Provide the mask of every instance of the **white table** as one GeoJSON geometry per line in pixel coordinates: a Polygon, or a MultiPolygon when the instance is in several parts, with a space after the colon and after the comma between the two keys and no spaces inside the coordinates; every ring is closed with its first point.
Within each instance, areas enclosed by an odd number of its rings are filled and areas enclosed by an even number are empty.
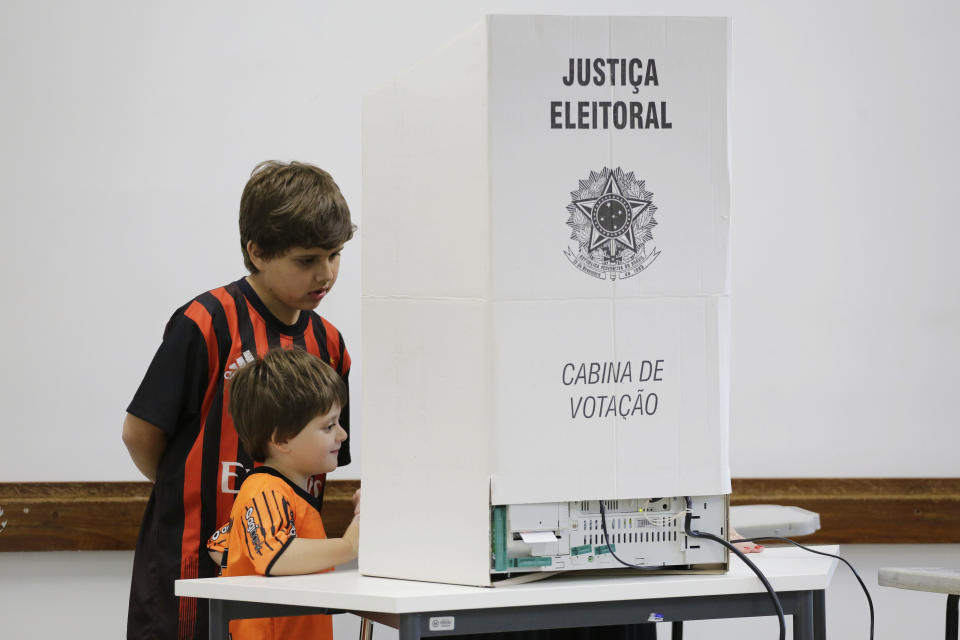
{"type": "Polygon", "coordinates": [[[958,640],[960,636],[960,615],[957,610],[960,605],[960,569],[939,567],[941,568],[880,568],[878,572],[878,583],[882,586],[947,594],[946,617],[946,631],[945,636],[947,640],[958,640]]]}
{"type": "MultiPolygon", "coordinates": [[[[585,576],[572,573],[531,583],[492,588],[473,587],[368,577],[349,570],[326,574],[267,578],[259,576],[178,580],[175,586],[176,595],[210,599],[210,640],[226,639],[227,620],[254,617],[349,612],[398,628],[400,640],[486,632],[628,624],[652,620],[675,621],[775,615],[768,594],[752,572],[737,558],[731,555],[731,570],[724,575],[625,575],[621,573],[585,576]]],[[[779,594],[786,614],[793,616],[794,640],[823,640],[825,636],[824,594],[838,561],[792,548],[771,548],[751,556],[779,594]]],[[[837,545],[813,547],[836,555],[837,545]]]]}

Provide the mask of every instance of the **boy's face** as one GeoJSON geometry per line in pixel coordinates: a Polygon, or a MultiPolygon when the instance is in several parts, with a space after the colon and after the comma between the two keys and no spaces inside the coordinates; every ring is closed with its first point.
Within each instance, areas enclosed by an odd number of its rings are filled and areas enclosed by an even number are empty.
{"type": "Polygon", "coordinates": [[[340,407],[334,406],[328,413],[315,417],[294,437],[285,443],[289,448],[290,461],[297,471],[307,476],[331,472],[337,468],[337,461],[341,443],[347,439],[347,432],[339,425],[340,407]]]}
{"type": "Polygon", "coordinates": [[[261,257],[258,246],[251,242],[247,247],[251,260],[259,271],[251,277],[260,285],[257,289],[267,307],[281,320],[289,324],[295,322],[300,311],[314,310],[336,282],[339,270],[342,245],[331,249],[294,247],[279,256],[269,259],[261,257]]]}

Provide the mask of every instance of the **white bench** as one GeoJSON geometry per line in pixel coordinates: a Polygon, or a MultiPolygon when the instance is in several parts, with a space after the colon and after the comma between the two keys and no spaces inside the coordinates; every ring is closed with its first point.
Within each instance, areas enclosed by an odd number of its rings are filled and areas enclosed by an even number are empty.
{"type": "Polygon", "coordinates": [[[958,640],[958,604],[960,604],[960,569],[950,568],[881,568],[878,572],[878,583],[883,586],[905,589],[948,594],[947,600],[946,623],[946,640],[958,640]]]}

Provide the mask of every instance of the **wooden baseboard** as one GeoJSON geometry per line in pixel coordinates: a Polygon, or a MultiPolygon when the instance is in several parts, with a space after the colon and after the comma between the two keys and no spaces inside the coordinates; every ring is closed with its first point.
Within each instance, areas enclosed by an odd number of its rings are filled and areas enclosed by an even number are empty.
{"type": "Polygon", "coordinates": [[[821,528],[817,533],[802,538],[803,543],[960,543],[960,478],[854,478],[756,479],[742,478],[733,480],[732,505],[749,504],[777,504],[798,506],[820,514],[821,528]]]}
{"type": "MultiPolygon", "coordinates": [[[[66,483],[0,483],[0,551],[105,550],[134,550],[141,521],[152,487],[149,482],[70,482],[66,483]]],[[[352,496],[360,484],[358,480],[330,481],[326,489],[323,512],[326,529],[331,536],[341,535],[353,515],[352,496]]]]}
{"type": "MultiPolygon", "coordinates": [[[[799,539],[806,543],[960,543],[960,478],[842,478],[767,479],[761,478],[733,479],[732,504],[778,504],[798,506],[821,514],[821,531],[799,539]]],[[[86,482],[82,483],[0,483],[0,551],[99,550],[129,550],[134,548],[141,517],[152,486],[145,482],[86,482]]],[[[355,480],[330,481],[325,493],[324,520],[330,536],[341,535],[352,515],[351,496],[360,483],[355,480]]]]}

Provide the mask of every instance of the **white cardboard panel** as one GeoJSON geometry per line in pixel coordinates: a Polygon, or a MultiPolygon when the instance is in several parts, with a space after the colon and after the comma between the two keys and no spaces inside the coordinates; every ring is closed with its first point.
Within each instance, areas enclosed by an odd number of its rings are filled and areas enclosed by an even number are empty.
{"type": "Polygon", "coordinates": [[[573,200],[587,197],[584,185],[598,187],[596,174],[623,169],[617,188],[653,203],[652,237],[640,247],[651,258],[645,272],[617,283],[617,295],[687,295],[727,293],[729,211],[727,188],[726,103],[727,19],[505,17],[490,18],[490,137],[491,211],[493,219],[493,285],[495,299],[607,296],[612,282],[591,277],[575,269],[563,251],[579,251],[570,234],[583,231],[568,223],[573,200]],[[672,128],[606,129],[552,129],[551,106],[554,102],[576,105],[583,101],[639,102],[646,108],[652,102],[672,128]],[[567,86],[562,79],[570,73],[570,61],[609,59],[638,59],[657,72],[657,81],[636,87],[608,83],[567,86]]]}
{"type": "MultiPolygon", "coordinates": [[[[575,401],[583,387],[574,383],[580,365],[614,361],[612,300],[555,300],[498,302],[493,304],[495,357],[493,386],[495,395],[494,472],[491,497],[493,504],[506,504],[589,499],[614,495],[615,473],[609,457],[615,448],[612,418],[571,419],[573,411],[581,417],[587,410],[593,417],[597,411],[595,399],[589,400],[589,409],[575,401]]],[[[612,382],[589,385],[592,394],[611,395],[615,387],[612,382]]]]}
{"type": "Polygon", "coordinates": [[[730,492],[726,455],[727,419],[721,400],[730,364],[720,361],[720,316],[728,313],[725,297],[694,297],[690,298],[637,298],[613,301],[583,300],[518,301],[494,303],[495,380],[496,418],[492,499],[495,505],[614,497],[621,498],[685,494],[708,495],[730,492]]]}
{"type": "Polygon", "coordinates": [[[639,39],[657,60],[659,87],[643,87],[644,100],[667,100],[672,130],[644,130],[641,145],[636,131],[613,137],[610,161],[613,165],[639,167],[638,174],[647,177],[647,188],[654,192],[659,224],[654,231],[657,244],[664,251],[658,259],[660,270],[619,282],[618,295],[646,295],[652,292],[680,295],[729,293],[729,159],[727,97],[730,37],[730,20],[722,18],[631,18],[618,18],[611,23],[612,48],[628,47],[639,39]],[[672,272],[671,281],[659,281],[663,272],[672,272]]]}
{"type": "Polygon", "coordinates": [[[732,493],[730,482],[731,477],[729,448],[730,444],[731,388],[732,366],[731,348],[732,336],[731,330],[732,320],[732,312],[730,298],[721,297],[717,299],[718,309],[717,313],[718,323],[718,356],[719,396],[718,400],[719,414],[721,421],[720,446],[717,454],[723,464],[723,475],[720,479],[724,487],[724,493],[732,493]]]}
{"type": "MultiPolygon", "coordinates": [[[[611,133],[596,131],[558,131],[550,127],[550,102],[559,99],[569,59],[595,55],[609,48],[609,21],[604,16],[572,19],[554,16],[490,16],[490,34],[490,171],[491,179],[490,214],[493,220],[493,295],[499,299],[518,299],[564,297],[609,297],[610,281],[588,278],[571,266],[562,251],[570,244],[571,229],[566,223],[571,191],[577,188],[585,167],[602,166],[609,161],[611,133]]],[[[607,86],[578,87],[578,94],[592,100],[610,100],[611,90],[607,86]]]]}
{"type": "Polygon", "coordinates": [[[616,351],[618,360],[634,362],[632,384],[617,384],[616,395],[643,398],[642,410],[616,422],[617,497],[661,495],[712,495],[730,492],[727,450],[727,415],[721,397],[728,385],[729,360],[721,361],[721,343],[726,339],[718,328],[729,312],[726,297],[695,297],[691,298],[628,299],[616,301],[616,351]]]}
{"type": "MultiPolygon", "coordinates": [[[[364,116],[364,460],[365,518],[360,567],[366,574],[465,584],[489,583],[489,505],[659,495],[729,493],[727,453],[728,339],[727,281],[729,206],[727,201],[726,84],[728,21],[721,19],[631,19],[496,16],[367,100],[364,116]],[[657,205],[657,226],[623,262],[642,259],[643,272],[595,278],[573,264],[582,230],[570,215],[577,203],[612,188],[632,200],[652,199],[657,205]],[[663,130],[582,130],[551,127],[551,101],[632,101],[666,102],[676,126],[663,130]],[[565,85],[571,58],[655,58],[661,83],[656,86],[565,85]],[[632,375],[564,385],[564,372],[575,375],[580,365],[621,368],[629,361],[632,375]],[[638,394],[656,394],[656,411],[638,394]],[[582,415],[587,396],[593,401],[589,419],[582,415]]],[[[633,219],[648,222],[651,211],[640,208],[633,219]]]]}
{"type": "Polygon", "coordinates": [[[706,299],[707,365],[704,372],[706,389],[708,394],[707,421],[690,424],[685,436],[691,441],[707,444],[686,449],[680,467],[680,485],[683,490],[695,493],[699,491],[698,487],[720,487],[716,493],[730,493],[729,434],[730,336],[730,300],[725,296],[717,296],[706,299]]]}
{"type": "Polygon", "coordinates": [[[364,299],[364,438],[362,444],[363,521],[359,567],[367,575],[481,585],[489,582],[489,493],[491,430],[492,425],[489,324],[482,302],[364,299]]]}
{"type": "Polygon", "coordinates": [[[486,28],[483,23],[435,55],[402,73],[394,82],[364,99],[363,128],[363,239],[362,286],[364,295],[426,296],[477,298],[489,296],[490,268],[490,225],[488,213],[486,28]]]}

